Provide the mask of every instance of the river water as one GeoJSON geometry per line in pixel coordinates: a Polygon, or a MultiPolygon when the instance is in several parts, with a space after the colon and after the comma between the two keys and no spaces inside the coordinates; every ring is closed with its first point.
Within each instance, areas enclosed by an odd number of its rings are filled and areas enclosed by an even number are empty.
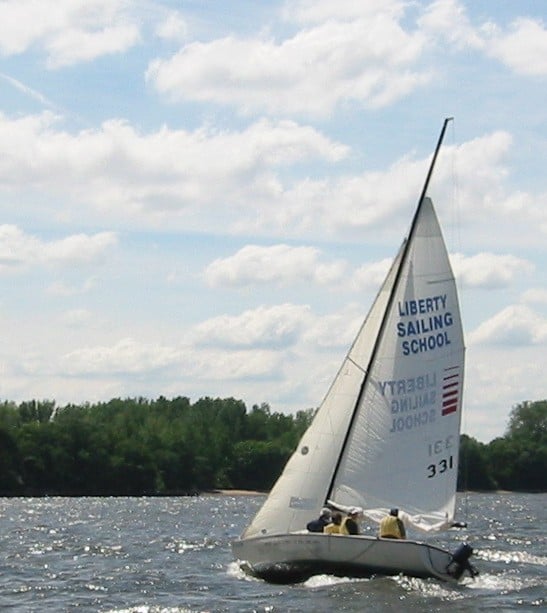
{"type": "Polygon", "coordinates": [[[395,577],[379,577],[359,580],[318,576],[298,585],[272,585],[246,576],[232,558],[230,542],[238,536],[264,500],[261,496],[212,495],[174,498],[0,498],[0,610],[25,612],[64,611],[134,613],[208,612],[369,611],[538,611],[547,609],[547,494],[461,494],[458,502],[460,519],[467,519],[469,527],[465,532],[451,531],[437,543],[452,550],[465,538],[475,549],[474,562],[482,574],[455,587],[438,581],[395,577]]]}

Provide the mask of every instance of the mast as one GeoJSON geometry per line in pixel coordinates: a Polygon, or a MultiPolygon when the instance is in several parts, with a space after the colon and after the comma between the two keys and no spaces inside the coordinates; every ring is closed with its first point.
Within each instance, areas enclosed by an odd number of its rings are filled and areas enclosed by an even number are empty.
{"type": "Polygon", "coordinates": [[[428,189],[429,184],[437,158],[440,149],[443,141],[448,123],[453,120],[453,117],[447,117],[444,121],[434,152],[416,209],[413,217],[408,235],[402,247],[403,250],[386,305],[382,319],[360,389],[340,451],[337,462],[334,468],[329,487],[327,491],[326,499],[331,498],[331,494],[344,452],[349,440],[357,415],[357,409],[360,404],[364,391],[368,382],[372,364],[376,357],[378,351],[380,340],[383,336],[388,316],[392,306],[395,294],[402,272],[404,266],[408,258],[408,252],[422,205],[428,189]]]}

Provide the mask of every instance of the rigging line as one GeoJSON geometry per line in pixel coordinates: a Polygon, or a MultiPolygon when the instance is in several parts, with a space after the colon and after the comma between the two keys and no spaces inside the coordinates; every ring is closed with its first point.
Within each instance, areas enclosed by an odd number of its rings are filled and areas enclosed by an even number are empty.
{"type": "Polygon", "coordinates": [[[410,247],[424,199],[426,195],[437,157],[442,144],[448,123],[452,121],[453,117],[447,117],[444,121],[418,203],[413,217],[408,235],[402,246],[402,252],[398,253],[399,261],[395,274],[375,341],[368,362],[368,368],[363,371],[364,375],[349,423],[331,479],[326,498],[332,498],[332,492],[337,474],[341,464],[343,455],[349,441],[357,416],[357,412],[370,376],[371,368],[379,349],[380,342],[383,337],[389,314],[394,300],[397,287],[407,260],[410,247]]]}
{"type": "MultiPolygon", "coordinates": [[[[458,158],[459,150],[457,145],[456,124],[452,121],[451,134],[453,149],[453,153],[451,157],[451,173],[453,185],[452,194],[452,241],[455,253],[453,255],[459,254],[458,261],[463,257],[461,226],[461,207],[460,190],[458,170],[458,158]]],[[[463,481],[462,485],[464,490],[463,505],[463,512],[466,523],[468,519],[469,497],[468,489],[470,464],[469,457],[469,447],[467,453],[461,458],[463,481]]],[[[461,431],[467,432],[467,412],[464,408],[464,402],[465,396],[462,392],[461,422],[461,431]]],[[[455,281],[458,292],[458,296],[464,296],[464,289],[462,286],[462,275],[454,273],[455,281]]],[[[461,446],[461,434],[459,445],[461,446]]]]}

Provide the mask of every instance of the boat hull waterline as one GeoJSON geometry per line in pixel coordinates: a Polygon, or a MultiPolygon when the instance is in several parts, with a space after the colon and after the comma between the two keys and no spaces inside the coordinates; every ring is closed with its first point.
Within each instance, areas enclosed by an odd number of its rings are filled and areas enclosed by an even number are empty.
{"type": "Polygon", "coordinates": [[[320,533],[294,533],[262,536],[232,542],[233,555],[243,563],[242,568],[251,574],[270,582],[291,583],[304,581],[313,575],[324,574],[353,577],[365,577],[373,575],[404,575],[422,578],[434,578],[455,583],[459,578],[452,553],[424,542],[408,540],[385,539],[363,535],[331,535],[320,533]]]}

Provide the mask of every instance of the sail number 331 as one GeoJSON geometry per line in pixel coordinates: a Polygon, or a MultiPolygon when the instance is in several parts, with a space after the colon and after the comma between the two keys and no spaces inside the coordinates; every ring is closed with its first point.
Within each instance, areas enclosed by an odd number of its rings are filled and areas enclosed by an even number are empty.
{"type": "Polygon", "coordinates": [[[445,472],[453,468],[454,464],[452,454],[448,458],[444,458],[438,461],[437,463],[428,465],[427,468],[428,473],[427,476],[428,478],[432,478],[445,472]]]}
{"type": "Polygon", "coordinates": [[[437,456],[436,461],[427,466],[427,477],[432,478],[442,474],[454,467],[454,459],[451,450],[453,446],[453,436],[451,435],[443,439],[434,441],[428,445],[428,455],[431,457],[437,456]],[[450,455],[441,459],[437,458],[440,454],[444,455],[447,451],[450,455]]]}

